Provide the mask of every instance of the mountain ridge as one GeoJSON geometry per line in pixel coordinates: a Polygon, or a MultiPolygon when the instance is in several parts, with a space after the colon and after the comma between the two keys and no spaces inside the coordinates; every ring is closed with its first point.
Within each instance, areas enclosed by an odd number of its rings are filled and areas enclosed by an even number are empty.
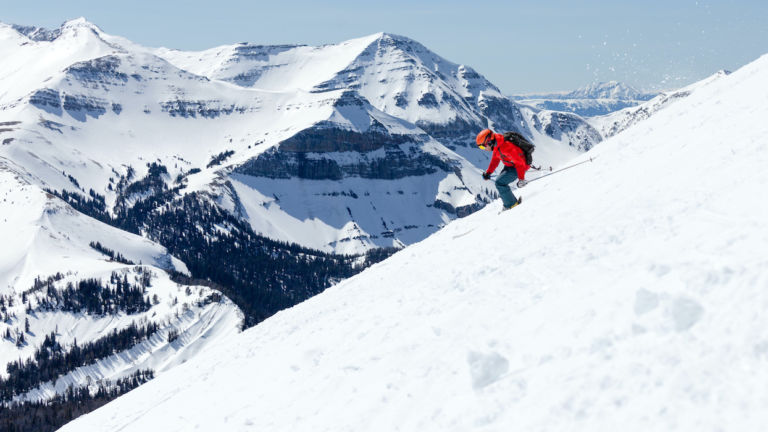
{"type": "Polygon", "coordinates": [[[515,100],[522,104],[533,106],[542,109],[565,111],[572,112],[585,117],[591,117],[599,115],[605,115],[612,112],[629,107],[636,106],[658,95],[658,92],[642,92],[627,84],[616,81],[594,83],[572,91],[562,92],[521,94],[510,96],[515,100]]]}
{"type": "Polygon", "coordinates": [[[641,91],[628,84],[613,80],[602,82],[595,82],[575,90],[558,92],[538,93],[526,93],[512,96],[516,99],[605,99],[628,100],[632,101],[641,100],[648,100],[656,95],[656,92],[647,92],[641,91]]]}

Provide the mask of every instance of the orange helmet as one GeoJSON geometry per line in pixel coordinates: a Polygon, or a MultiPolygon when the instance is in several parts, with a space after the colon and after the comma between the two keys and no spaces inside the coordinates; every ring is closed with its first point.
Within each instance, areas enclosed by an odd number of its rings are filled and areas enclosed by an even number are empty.
{"type": "Polygon", "coordinates": [[[479,148],[484,150],[493,148],[493,131],[489,129],[484,129],[477,135],[476,139],[476,143],[479,148]]]}

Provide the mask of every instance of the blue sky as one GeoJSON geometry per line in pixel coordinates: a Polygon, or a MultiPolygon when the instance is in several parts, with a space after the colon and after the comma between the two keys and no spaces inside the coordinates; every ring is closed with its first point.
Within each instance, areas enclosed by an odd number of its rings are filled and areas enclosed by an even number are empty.
{"type": "Polygon", "coordinates": [[[42,0],[28,2],[0,0],[0,22],[57,27],[65,20],[83,16],[111,34],[121,35],[141,44],[182,49],[198,49],[244,41],[267,44],[280,43],[332,43],[381,31],[404,35],[417,40],[447,59],[472,66],[507,93],[569,90],[599,81],[620,80],[640,88],[652,89],[679,87],[705,77],[721,69],[735,69],[768,52],[768,2],[754,0],[732,1],[723,0],[567,1],[526,1],[382,0],[373,2],[344,0],[322,1],[168,0],[116,2],[81,0],[58,1],[42,0]]]}

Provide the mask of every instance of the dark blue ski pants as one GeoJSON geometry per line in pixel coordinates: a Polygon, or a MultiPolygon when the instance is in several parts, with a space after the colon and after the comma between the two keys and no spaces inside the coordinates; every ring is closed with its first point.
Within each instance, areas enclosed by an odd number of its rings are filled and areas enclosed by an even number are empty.
{"type": "Polygon", "coordinates": [[[513,166],[506,166],[495,180],[495,184],[503,203],[504,207],[509,207],[517,203],[517,200],[512,191],[509,184],[516,180],[518,177],[516,170],[513,166]]]}

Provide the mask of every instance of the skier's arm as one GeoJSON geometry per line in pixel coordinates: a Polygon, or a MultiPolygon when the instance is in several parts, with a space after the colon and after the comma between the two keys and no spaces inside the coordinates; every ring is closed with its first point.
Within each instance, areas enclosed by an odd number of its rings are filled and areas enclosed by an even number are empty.
{"type": "Polygon", "coordinates": [[[518,146],[514,146],[514,150],[512,153],[512,161],[515,167],[519,180],[525,180],[525,175],[530,166],[526,162],[525,157],[522,151],[518,146]]]}
{"type": "Polygon", "coordinates": [[[524,160],[522,165],[516,165],[516,170],[518,177],[519,180],[525,180],[525,175],[528,168],[524,163],[524,160]]]}
{"type": "Polygon", "coordinates": [[[494,172],[500,162],[500,157],[498,147],[496,147],[493,151],[491,160],[488,169],[485,171],[490,174],[494,172]]]}

